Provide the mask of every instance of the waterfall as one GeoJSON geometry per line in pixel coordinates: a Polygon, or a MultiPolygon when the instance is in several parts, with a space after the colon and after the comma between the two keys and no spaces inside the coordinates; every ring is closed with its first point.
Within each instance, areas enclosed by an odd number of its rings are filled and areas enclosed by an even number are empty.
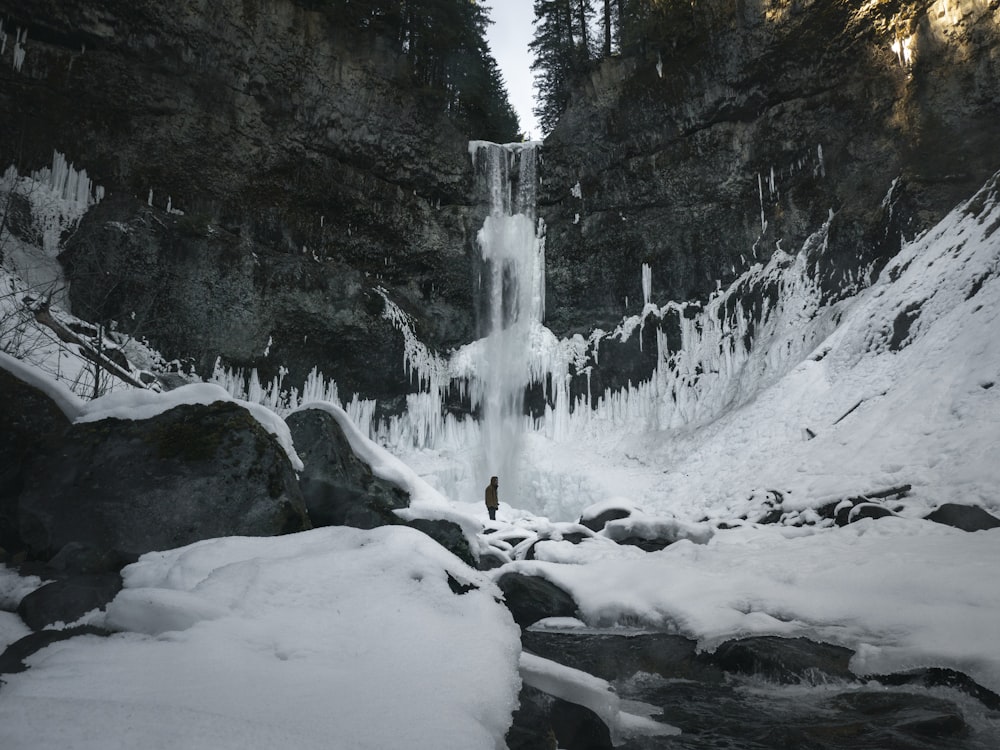
{"type": "Polygon", "coordinates": [[[534,144],[497,144],[477,142],[469,145],[475,164],[481,168],[489,196],[489,212],[477,236],[481,262],[478,290],[482,318],[481,345],[477,350],[475,393],[481,409],[481,453],[478,463],[484,486],[489,476],[501,477],[501,497],[514,501],[521,488],[520,458],[528,425],[524,412],[524,393],[532,378],[531,364],[532,340],[536,336],[544,314],[544,242],[542,226],[535,219],[537,149],[534,144]]]}

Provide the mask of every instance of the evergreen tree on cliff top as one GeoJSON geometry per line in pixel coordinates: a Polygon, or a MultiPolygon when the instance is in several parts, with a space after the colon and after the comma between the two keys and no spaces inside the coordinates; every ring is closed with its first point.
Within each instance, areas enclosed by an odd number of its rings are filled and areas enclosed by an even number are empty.
{"type": "Polygon", "coordinates": [[[486,42],[486,29],[489,23],[489,7],[470,0],[327,0],[326,9],[339,24],[391,39],[399,51],[406,54],[415,82],[440,99],[441,105],[472,138],[500,141],[512,141],[519,139],[519,125],[516,113],[510,102],[503,78],[486,42]]]}
{"type": "Polygon", "coordinates": [[[600,13],[595,22],[594,0],[534,0],[535,30],[533,39],[529,46],[534,56],[533,65],[538,103],[534,111],[545,133],[550,132],[568,105],[573,90],[597,59],[621,53],[633,53],[651,43],[655,45],[685,32],[695,7],[691,0],[600,0],[600,13]]]}
{"type": "Polygon", "coordinates": [[[592,0],[534,0],[535,28],[534,36],[529,48],[535,56],[531,67],[535,74],[535,85],[538,95],[538,103],[534,111],[544,132],[550,132],[567,106],[573,86],[587,69],[591,56],[589,45],[589,28],[593,15],[592,0]]]}

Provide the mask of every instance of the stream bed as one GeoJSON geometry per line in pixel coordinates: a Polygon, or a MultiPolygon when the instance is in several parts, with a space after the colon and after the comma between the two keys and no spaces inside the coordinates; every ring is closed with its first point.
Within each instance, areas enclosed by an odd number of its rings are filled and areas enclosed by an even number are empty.
{"type": "Polygon", "coordinates": [[[693,642],[681,636],[660,633],[605,631],[558,631],[531,628],[521,635],[524,650],[610,681],[626,709],[644,708],[651,718],[681,729],[678,736],[611,738],[607,729],[590,711],[526,688],[507,743],[511,750],[558,747],[562,750],[595,750],[613,747],[635,750],[659,748],[734,750],[766,750],[804,748],[812,750],[927,750],[945,748],[957,750],[994,750],[1000,746],[1000,698],[957,672],[932,669],[862,680],[848,670],[851,650],[798,638],[758,637],[723,643],[713,653],[697,652],[693,642]]]}

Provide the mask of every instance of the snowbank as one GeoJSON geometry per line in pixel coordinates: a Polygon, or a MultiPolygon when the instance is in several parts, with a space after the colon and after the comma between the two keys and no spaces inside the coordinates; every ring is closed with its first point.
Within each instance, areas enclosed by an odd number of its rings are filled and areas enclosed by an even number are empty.
{"type": "Polygon", "coordinates": [[[21,380],[45,393],[59,408],[69,420],[75,420],[82,412],[85,402],[69,389],[66,385],[47,376],[37,368],[11,356],[4,352],[0,351],[0,366],[21,380]]]}
{"type": "Polygon", "coordinates": [[[370,531],[331,527],[279,538],[228,538],[205,541],[180,549],[146,555],[123,571],[126,587],[108,609],[107,624],[124,632],[109,638],[85,637],[55,644],[31,656],[28,672],[7,676],[0,698],[0,745],[7,750],[26,750],[42,747],[100,748],[181,747],[190,750],[243,750],[416,747],[497,750],[517,701],[519,634],[508,612],[493,598],[499,594],[489,581],[418,532],[394,526],[370,531]],[[480,588],[458,596],[448,587],[448,572],[461,583],[472,582],[480,588]]]}
{"type": "Polygon", "coordinates": [[[275,437],[285,451],[296,471],[303,470],[303,464],[294,449],[290,432],[284,421],[274,412],[261,405],[235,399],[222,387],[209,383],[195,383],[186,385],[165,393],[139,389],[114,392],[93,400],[82,405],[78,422],[88,422],[111,418],[127,420],[148,419],[178,406],[188,404],[206,405],[221,401],[237,403],[248,410],[264,429],[275,437]]]}

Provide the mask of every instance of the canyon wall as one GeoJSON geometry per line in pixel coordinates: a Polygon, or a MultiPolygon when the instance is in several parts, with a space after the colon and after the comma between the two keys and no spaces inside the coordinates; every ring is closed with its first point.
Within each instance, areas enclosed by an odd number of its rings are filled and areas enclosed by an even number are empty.
{"type": "Polygon", "coordinates": [[[80,316],[114,318],[170,355],[193,358],[199,373],[208,375],[217,356],[230,366],[257,366],[268,376],[287,366],[287,384],[299,384],[313,364],[337,381],[347,399],[354,390],[389,403],[409,388],[402,366],[400,334],[382,317],[381,286],[405,310],[415,315],[417,331],[433,346],[444,348],[472,338],[470,238],[482,218],[471,219],[472,181],[466,134],[458,131],[433,92],[416,88],[408,74],[408,61],[378,37],[339,28],[329,15],[291,0],[189,0],[172,4],[117,0],[0,2],[0,18],[8,38],[0,69],[0,166],[15,165],[22,174],[48,165],[57,149],[107,192],[64,245],[73,309],[80,316]]]}
{"type": "MultiPolygon", "coordinates": [[[[14,164],[22,173],[47,165],[58,149],[107,193],[63,244],[74,312],[86,318],[113,318],[171,356],[190,358],[204,376],[219,356],[227,366],[258,367],[266,378],[287,367],[286,385],[298,386],[313,365],[338,382],[342,394],[379,399],[383,412],[399,412],[411,385],[403,368],[404,338],[384,316],[383,293],[411,315],[418,338],[440,353],[477,338],[478,232],[484,213],[464,133],[445,115],[434,93],[413,86],[406,59],[377,37],[345,30],[303,0],[187,0],[174,6],[128,0],[0,2],[6,42],[0,61],[0,166],[14,164]]],[[[703,300],[776,252],[806,252],[829,302],[864,288],[898,249],[978,188],[1000,163],[1000,0],[900,0],[860,3],[843,0],[701,0],[669,4],[670,17],[642,43],[592,66],[541,152],[538,212],[546,227],[546,325],[560,336],[611,328],[643,306],[642,265],[651,266],[651,302],[703,300]]],[[[640,327],[646,346],[607,341],[587,387],[597,392],[647,377],[656,364],[656,326],[640,327]]],[[[746,296],[778,294],[746,286],[746,296]]]]}
{"type": "Polygon", "coordinates": [[[757,262],[765,262],[778,248],[792,255],[833,216],[815,264],[830,300],[856,292],[901,246],[975,191],[1000,165],[1000,4],[994,0],[906,0],[858,3],[841,0],[701,0],[675,4],[658,37],[594,66],[545,144],[540,213],[547,223],[547,324],[559,335],[610,326],[643,306],[641,265],[652,266],[652,301],[702,300],[757,262]]]}

